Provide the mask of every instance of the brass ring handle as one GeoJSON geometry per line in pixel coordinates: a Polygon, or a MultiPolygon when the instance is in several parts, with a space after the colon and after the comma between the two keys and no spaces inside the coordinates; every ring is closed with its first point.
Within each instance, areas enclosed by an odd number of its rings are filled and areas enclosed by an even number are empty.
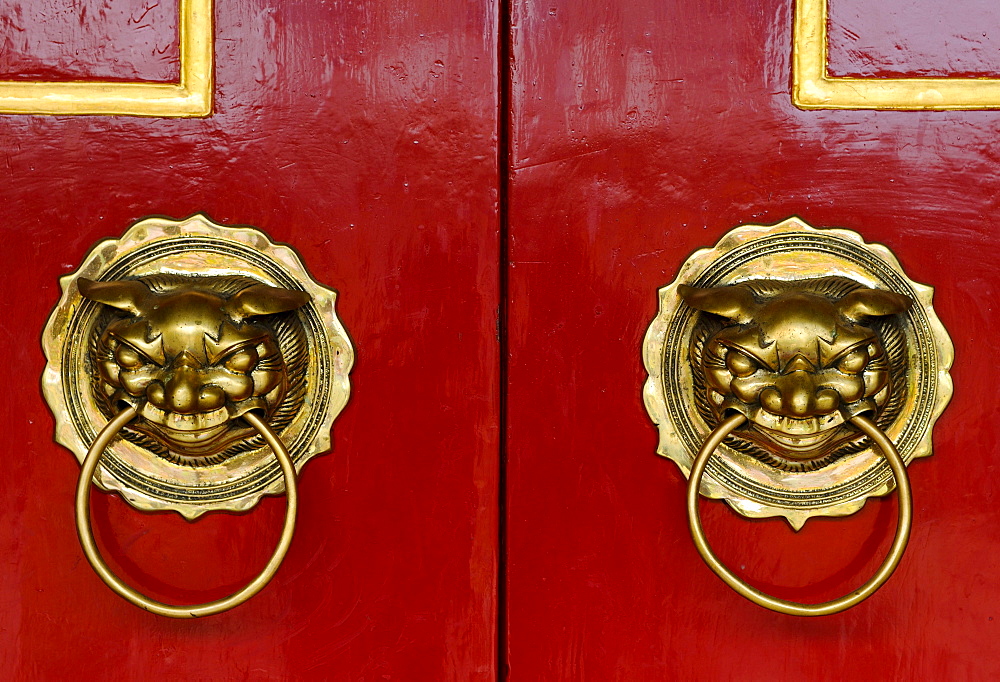
{"type": "Polygon", "coordinates": [[[887,556],[873,577],[848,595],[831,601],[815,604],[803,604],[773,597],[747,584],[728,569],[711,550],[705,537],[700,518],[698,505],[700,485],[708,460],[722,441],[747,419],[744,415],[737,413],[723,420],[708,437],[692,465],[687,492],[687,505],[690,531],[696,547],[706,563],[731,588],[750,601],[774,611],[796,616],[817,616],[834,614],[852,607],[869,597],[882,586],[895,570],[906,548],[912,523],[912,497],[905,464],[889,438],[866,416],[855,416],[850,420],[877,445],[891,468],[899,495],[899,518],[893,542],[887,556]]]}
{"type": "Polygon", "coordinates": [[[297,493],[294,466],[285,446],[271,428],[255,414],[248,412],[242,416],[267,442],[279,463],[284,476],[287,502],[284,524],[279,542],[270,560],[261,572],[244,588],[225,598],[202,604],[186,606],[169,605],[148,598],[122,582],[105,563],[98,550],[92,533],[89,511],[89,489],[100,458],[108,445],[125,425],[137,415],[136,407],[127,407],[105,426],[89,449],[83,463],[77,488],[75,505],[77,530],[84,553],[94,570],[113,591],[142,609],[164,616],[176,618],[196,618],[220,613],[241,604],[262,590],[277,571],[290,545],[294,533],[297,509],[297,493]]]}

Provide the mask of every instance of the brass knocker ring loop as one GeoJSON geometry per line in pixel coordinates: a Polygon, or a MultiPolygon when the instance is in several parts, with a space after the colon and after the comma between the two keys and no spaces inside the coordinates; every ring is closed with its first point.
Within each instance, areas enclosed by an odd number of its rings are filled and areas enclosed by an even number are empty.
{"type": "Polygon", "coordinates": [[[285,519],[280,539],[272,557],[262,571],[244,588],[225,598],[202,604],[186,606],[169,605],[148,598],[127,585],[110,570],[99,553],[92,533],[89,511],[89,489],[99,461],[108,444],[115,438],[123,427],[137,415],[136,407],[127,407],[104,427],[88,451],[82,466],[76,493],[75,505],[77,530],[84,553],[94,570],[111,589],[124,598],[143,609],[164,616],[176,618],[196,618],[220,613],[241,604],[262,590],[277,571],[290,545],[295,527],[297,508],[297,494],[294,465],[285,446],[271,428],[255,414],[248,412],[242,416],[266,441],[280,464],[284,477],[287,501],[285,519]]]}
{"type": "Polygon", "coordinates": [[[898,522],[893,542],[886,558],[874,576],[857,589],[845,596],[831,601],[815,604],[803,604],[784,600],[766,594],[744,582],[727,568],[711,550],[705,537],[700,518],[698,505],[700,485],[708,460],[722,441],[746,420],[745,416],[737,413],[723,420],[708,437],[692,465],[687,492],[687,505],[690,531],[695,545],[703,559],[722,580],[743,597],[763,607],[789,615],[810,616],[830,615],[847,609],[866,599],[882,586],[895,570],[906,548],[912,523],[912,497],[905,464],[891,441],[869,418],[858,415],[850,420],[877,445],[891,468],[899,495],[899,506],[898,522]]]}

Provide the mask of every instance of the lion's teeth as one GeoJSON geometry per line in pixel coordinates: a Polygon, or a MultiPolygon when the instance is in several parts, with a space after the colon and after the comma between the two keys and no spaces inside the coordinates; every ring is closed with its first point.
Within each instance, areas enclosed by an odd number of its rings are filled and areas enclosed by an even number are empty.
{"type": "Polygon", "coordinates": [[[224,407],[207,412],[191,414],[183,414],[175,412],[168,412],[146,402],[142,409],[142,416],[149,421],[160,426],[179,431],[201,431],[225,424],[229,419],[228,410],[224,407]]]}

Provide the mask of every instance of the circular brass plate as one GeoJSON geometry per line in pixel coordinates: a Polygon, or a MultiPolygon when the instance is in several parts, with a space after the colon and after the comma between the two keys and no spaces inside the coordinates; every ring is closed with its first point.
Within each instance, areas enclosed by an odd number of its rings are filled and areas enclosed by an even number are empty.
{"type": "MultiPolygon", "coordinates": [[[[644,363],[649,375],[643,391],[646,408],[659,430],[658,454],[674,460],[687,477],[694,458],[713,427],[705,423],[696,408],[690,354],[691,336],[699,313],[684,304],[676,289],[680,283],[700,287],[722,286],[755,279],[795,280],[838,275],[868,286],[908,295],[915,303],[901,318],[909,365],[906,399],[898,417],[886,431],[906,463],[931,454],[931,428],[953,394],[949,373],[954,353],[951,341],[932,308],[932,289],[908,279],[894,255],[883,245],[865,243],[859,234],[843,229],[815,229],[795,216],[773,226],[743,225],[726,234],[714,248],[696,251],[682,266],[674,282],[659,290],[659,312],[647,331],[643,347],[644,363]]],[[[781,516],[798,529],[812,516],[844,516],[861,509],[868,497],[885,495],[895,487],[887,462],[870,446],[813,471],[794,472],[777,469],[723,444],[708,464],[700,493],[708,497],[722,499],[748,518],[781,516]]]]}
{"type": "MultiPolygon", "coordinates": [[[[332,423],[348,401],[354,352],[346,332],[335,313],[336,292],[315,282],[290,246],[272,243],[265,234],[251,227],[218,225],[200,214],[182,221],[152,218],[135,223],[120,239],[102,241],[86,256],[78,271],[61,279],[62,295],[43,332],[43,347],[48,361],[42,383],[44,395],[56,418],[56,441],[73,451],[80,463],[108,419],[95,400],[89,355],[102,305],[81,297],[76,283],[80,277],[108,281],[159,274],[248,277],[272,286],[306,291],[313,299],[296,313],[306,333],[306,387],[301,409],[280,434],[298,470],[312,457],[330,449],[332,423]]],[[[211,465],[195,466],[171,462],[123,438],[108,447],[93,481],[104,490],[120,492],[134,507],[143,510],[175,510],[190,519],[212,510],[242,511],[253,507],[262,496],[284,492],[283,473],[267,447],[260,447],[211,465]]]]}

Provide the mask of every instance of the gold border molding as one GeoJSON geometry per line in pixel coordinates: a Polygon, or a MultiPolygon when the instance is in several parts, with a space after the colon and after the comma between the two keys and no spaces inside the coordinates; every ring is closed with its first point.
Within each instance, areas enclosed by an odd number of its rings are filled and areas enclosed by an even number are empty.
{"type": "Polygon", "coordinates": [[[827,18],[827,0],[796,0],[793,37],[792,72],[792,99],[795,106],[804,109],[865,109],[920,110],[1000,109],[1000,78],[961,78],[957,77],[911,78],[876,78],[830,77],[827,68],[828,45],[827,18]]]}
{"type": "Polygon", "coordinates": [[[0,81],[0,114],[73,115],[121,115],[155,117],[203,117],[211,114],[212,106],[214,59],[213,19],[213,0],[179,0],[180,82],[161,83],[147,82],[126,83],[101,81],[32,82],[0,81]]]}

